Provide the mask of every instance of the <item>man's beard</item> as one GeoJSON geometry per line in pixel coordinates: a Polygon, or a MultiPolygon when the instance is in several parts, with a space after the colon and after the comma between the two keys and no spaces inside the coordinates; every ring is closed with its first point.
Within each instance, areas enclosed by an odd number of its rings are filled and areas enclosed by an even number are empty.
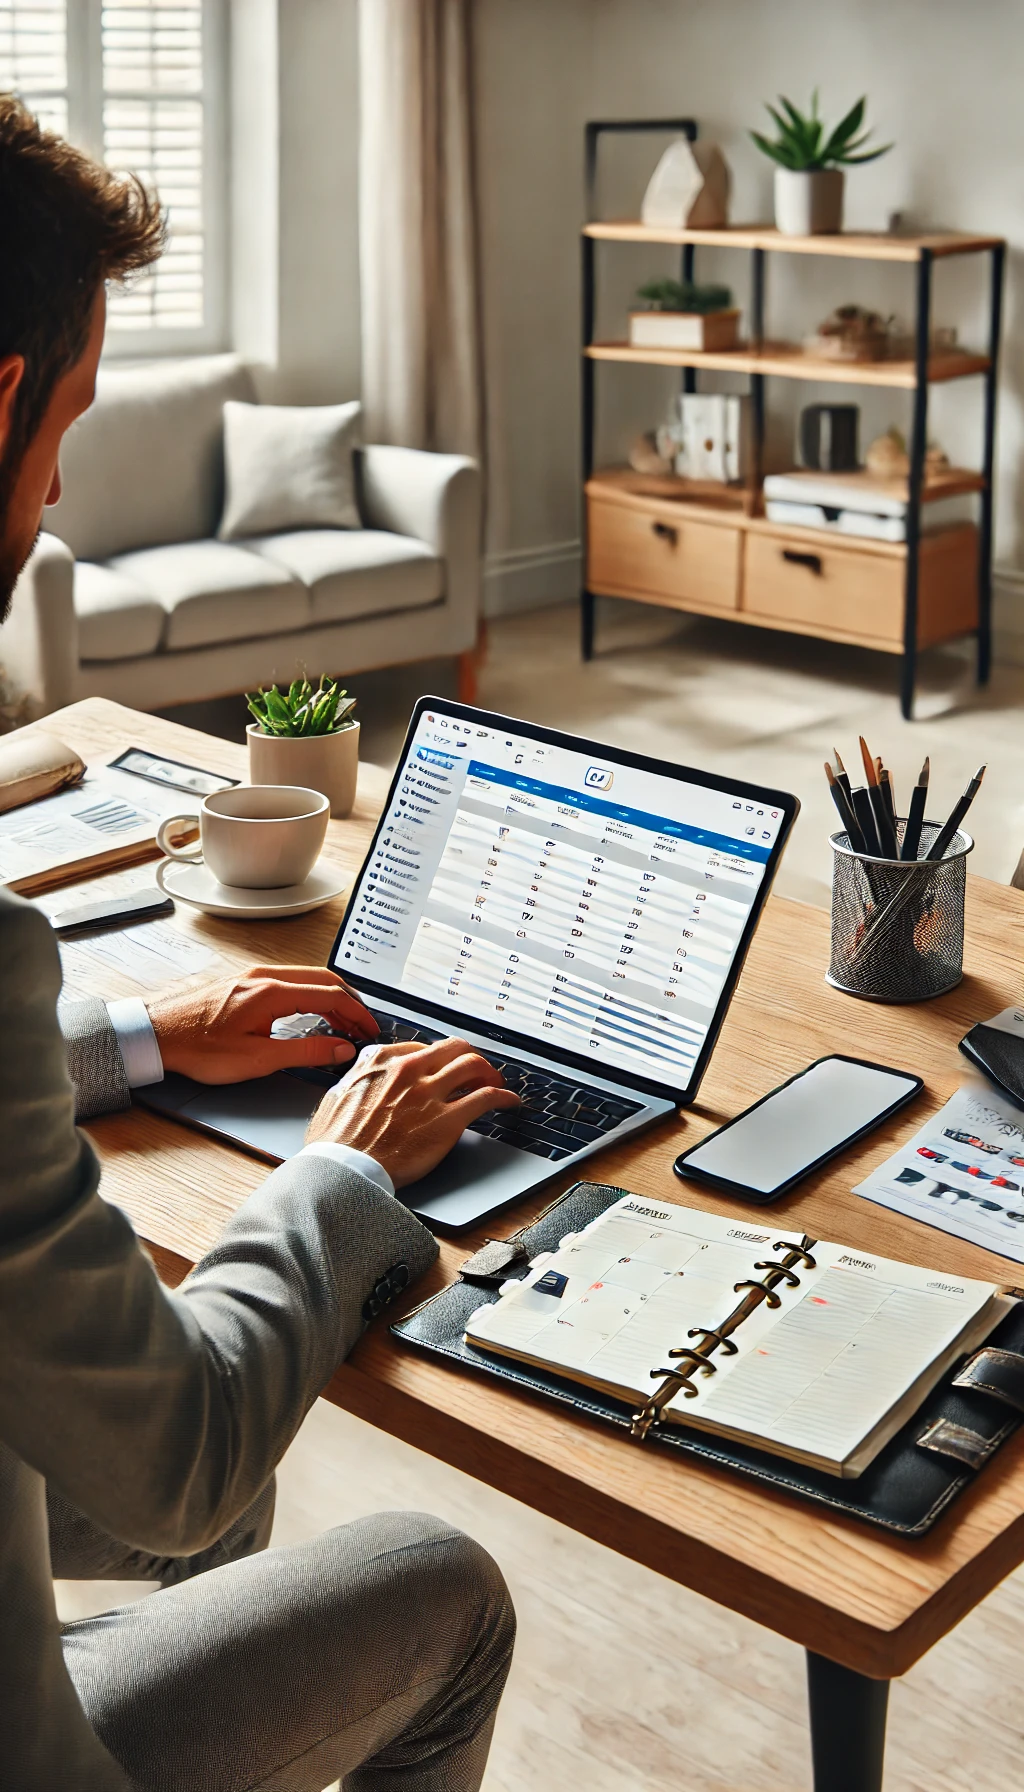
{"type": "Polygon", "coordinates": [[[10,537],[11,499],[15,488],[20,461],[15,463],[9,455],[0,460],[0,626],[6,621],[10,613],[14,590],[20,575],[35,546],[41,532],[41,522],[27,546],[10,537]]]}

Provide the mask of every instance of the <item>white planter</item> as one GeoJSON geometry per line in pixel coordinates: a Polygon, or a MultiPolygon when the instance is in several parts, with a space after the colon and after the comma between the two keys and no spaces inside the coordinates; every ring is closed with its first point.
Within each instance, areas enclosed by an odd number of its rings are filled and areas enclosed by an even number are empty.
{"type": "Polygon", "coordinates": [[[844,171],[840,169],[798,171],[777,167],[774,173],[774,201],[776,226],[780,233],[789,236],[802,236],[838,233],[842,227],[844,180],[844,171]]]}
{"type": "Polygon", "coordinates": [[[333,734],[291,738],[265,734],[256,722],[247,726],[250,783],[264,785],[292,785],[314,790],[328,798],[333,819],[346,818],[351,812],[355,799],[358,768],[360,724],[356,723],[333,734]]]}

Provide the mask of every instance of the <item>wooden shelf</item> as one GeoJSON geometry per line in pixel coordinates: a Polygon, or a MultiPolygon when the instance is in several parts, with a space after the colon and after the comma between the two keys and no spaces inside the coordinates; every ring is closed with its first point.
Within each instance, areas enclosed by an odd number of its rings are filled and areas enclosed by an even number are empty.
{"type": "Polygon", "coordinates": [[[673,474],[641,474],[628,467],[619,466],[596,470],[584,490],[631,498],[658,500],[693,506],[731,518],[753,514],[759,506],[760,496],[755,488],[738,483],[724,484],[718,481],[690,479],[673,474]]]}
{"type": "MultiPolygon", "coordinates": [[[[592,360],[671,367],[692,367],[718,371],[764,375],[829,383],[868,385],[913,390],[916,380],[913,360],[886,360],[870,362],[843,362],[805,353],[798,344],[782,342],[767,343],[759,350],[748,345],[729,352],[639,349],[622,340],[591,343],[583,352],[592,360]]],[[[943,383],[988,372],[989,357],[958,350],[932,356],[929,362],[929,383],[943,383]]]]}
{"type": "Polygon", "coordinates": [[[613,220],[587,223],[582,234],[598,240],[654,244],[695,245],[756,249],[785,253],[915,263],[926,249],[936,258],[979,253],[1000,247],[1002,238],[951,231],[939,231],[915,235],[853,232],[804,237],[783,236],[772,226],[755,223],[732,226],[718,230],[650,228],[634,220],[613,220]]]}

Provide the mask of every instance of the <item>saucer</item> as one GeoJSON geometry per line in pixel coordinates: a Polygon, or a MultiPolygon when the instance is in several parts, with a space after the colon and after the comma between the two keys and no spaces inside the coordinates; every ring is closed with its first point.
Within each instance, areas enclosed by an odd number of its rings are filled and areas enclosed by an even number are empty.
{"type": "Polygon", "coordinates": [[[156,870],[156,881],[165,894],[215,916],[250,920],[295,917],[311,911],[342,894],[347,883],[336,869],[315,869],[302,884],[284,887],[259,889],[221,885],[203,863],[189,863],[168,858],[161,861],[156,870]]]}

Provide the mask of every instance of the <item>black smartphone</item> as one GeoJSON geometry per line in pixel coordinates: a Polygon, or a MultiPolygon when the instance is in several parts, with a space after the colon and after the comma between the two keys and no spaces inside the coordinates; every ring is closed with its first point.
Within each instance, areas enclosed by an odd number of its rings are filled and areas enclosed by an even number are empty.
{"type": "Polygon", "coordinates": [[[675,1173],[742,1200],[763,1205],[777,1200],[851,1144],[859,1140],[909,1102],[924,1086],[921,1078],[906,1072],[837,1054],[815,1061],[676,1159],[675,1173]]]}

